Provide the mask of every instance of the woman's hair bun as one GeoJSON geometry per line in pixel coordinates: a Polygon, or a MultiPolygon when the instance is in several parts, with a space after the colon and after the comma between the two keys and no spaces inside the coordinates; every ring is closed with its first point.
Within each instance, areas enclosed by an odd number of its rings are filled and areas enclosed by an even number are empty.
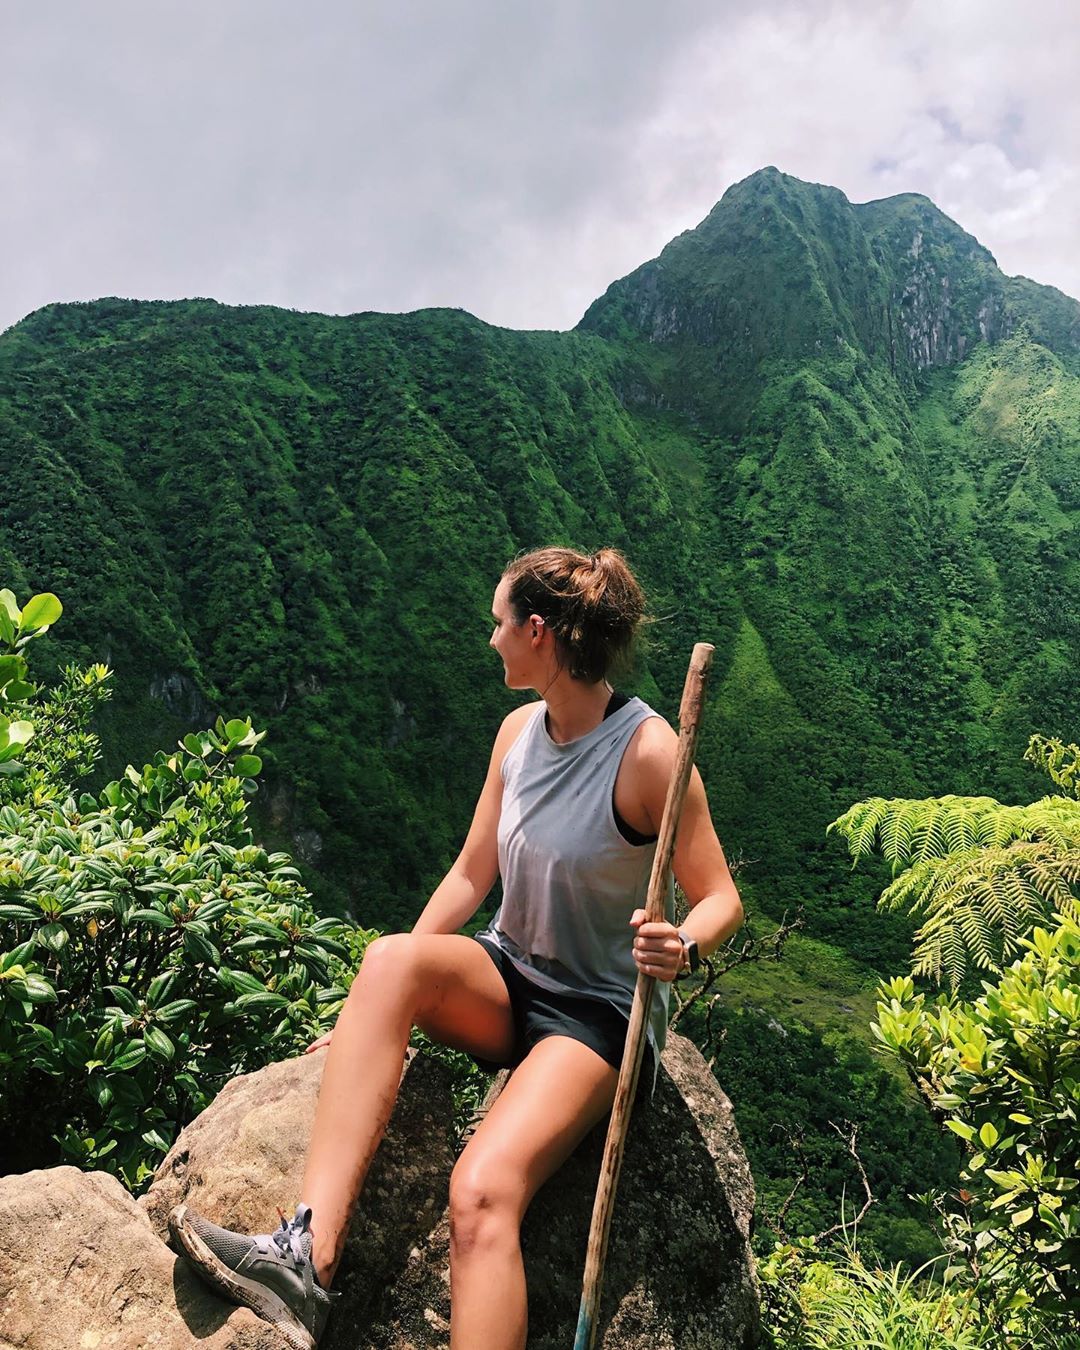
{"type": "Polygon", "coordinates": [[[645,615],[645,596],[620,550],[604,546],[590,556],[561,546],[531,551],[510,562],[503,575],[509,583],[509,600],[517,623],[522,623],[533,613],[540,615],[555,637],[557,647],[572,677],[596,683],[629,657],[636,634],[645,615]]]}

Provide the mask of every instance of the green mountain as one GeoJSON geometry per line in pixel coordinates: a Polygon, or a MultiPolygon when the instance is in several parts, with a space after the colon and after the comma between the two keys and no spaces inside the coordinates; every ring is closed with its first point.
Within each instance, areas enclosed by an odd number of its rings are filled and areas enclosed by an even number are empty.
{"type": "MultiPolygon", "coordinates": [[[[51,588],[68,607],[53,654],[112,663],[118,692],[103,732],[114,772],[223,710],[269,727],[261,829],[300,858],[323,906],[379,927],[409,922],[463,837],[498,718],[511,704],[486,645],[489,596],[507,558],[548,540],[622,546],[649,586],[655,617],[634,687],[673,715],[692,641],[713,640],[718,654],[699,756],[720,832],[757,914],[774,917],[802,902],[808,926],[786,965],[733,978],[726,1000],[729,1049],[746,1096],[771,1101],[760,1046],[770,1020],[814,1043],[784,1046],[793,1075],[846,1035],[866,1010],[874,973],[904,965],[909,930],[873,911],[874,875],[855,873],[824,827],[859,796],[979,791],[1027,801],[1042,789],[1019,759],[1032,730],[1075,737],[1075,668],[1080,636],[1080,305],[1051,288],[1001,274],[989,252],[921,196],[862,204],[768,168],[731,188],[702,224],[606,291],[571,334],[497,330],[457,310],[337,318],[254,307],[110,300],[45,307],[0,336],[0,464],[8,500],[0,522],[0,577],[20,595],[51,588]]],[[[868,1069],[848,1063],[840,1080],[880,1083],[868,1069]]]]}

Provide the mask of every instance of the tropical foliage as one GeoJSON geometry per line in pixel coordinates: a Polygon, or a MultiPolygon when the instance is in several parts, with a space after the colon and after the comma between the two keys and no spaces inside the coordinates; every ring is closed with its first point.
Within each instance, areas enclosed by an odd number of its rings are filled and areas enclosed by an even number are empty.
{"type": "Polygon", "coordinates": [[[14,598],[7,599],[7,696],[22,728],[23,760],[5,760],[0,837],[0,1151],[8,1166],[23,1167],[66,1161],[113,1170],[137,1188],[183,1126],[209,1102],[228,1078],[294,1052],[331,1024],[366,936],[312,912],[308,894],[286,855],[268,853],[251,840],[246,804],[261,768],[257,734],[248,720],[224,721],[108,785],[99,794],[75,794],[75,779],[88,768],[95,748],[86,717],[109,692],[107,670],[70,671],[43,698],[27,679],[22,647],[61,614],[58,601],[39,595],[15,614],[14,598]]]}
{"type": "MultiPolygon", "coordinates": [[[[982,1320],[1005,1336],[1041,1312],[1060,1323],[1080,1310],[1080,926],[1074,872],[1077,801],[1055,796],[1027,808],[1005,807],[988,799],[860,803],[836,823],[857,859],[879,847],[896,869],[906,867],[882,896],[882,905],[904,896],[926,920],[916,936],[916,972],[946,973],[953,990],[931,998],[908,975],[882,983],[874,1032],[884,1050],[904,1066],[936,1116],[965,1146],[959,1189],[940,1206],[948,1250],[978,1303],[982,1320]],[[966,960],[988,972],[978,996],[962,997],[968,968],[966,960]],[[952,877],[951,889],[937,883],[940,874],[952,877]]],[[[1068,792],[1077,793],[1078,746],[1038,737],[1027,752],[1068,792]]]]}
{"type": "Polygon", "coordinates": [[[971,963],[983,970],[999,969],[1003,960],[1017,953],[1024,936],[1056,910],[1080,916],[1073,888],[1080,879],[1080,802],[1064,797],[1049,797],[1027,806],[1004,806],[989,797],[947,797],[918,801],[874,799],[856,804],[830,827],[845,836],[856,862],[878,851],[898,874],[879,899],[882,909],[901,909],[922,921],[916,934],[914,973],[947,981],[955,990],[971,963]]]}

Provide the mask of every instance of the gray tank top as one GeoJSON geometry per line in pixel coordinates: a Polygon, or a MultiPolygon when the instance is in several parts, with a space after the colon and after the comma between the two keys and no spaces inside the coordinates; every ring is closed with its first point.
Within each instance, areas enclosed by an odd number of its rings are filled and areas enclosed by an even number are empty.
{"type": "MultiPolygon", "coordinates": [[[[553,741],[546,728],[546,705],[542,702],[504,758],[502,769],[504,788],[498,831],[499,866],[503,885],[503,903],[482,936],[496,943],[526,977],[549,991],[608,1001],[629,1017],[638,972],[632,957],[633,930],[628,925],[633,910],[644,907],[656,844],[631,845],[618,830],[612,810],[613,787],[624,751],[640,723],[657,714],[636,696],[586,735],[564,745],[553,741]]],[[[658,1059],[666,1038],[670,986],[658,980],[651,1010],[649,1038],[658,1059]]],[[[666,908],[669,921],[674,914],[674,887],[669,878],[666,908]]]]}

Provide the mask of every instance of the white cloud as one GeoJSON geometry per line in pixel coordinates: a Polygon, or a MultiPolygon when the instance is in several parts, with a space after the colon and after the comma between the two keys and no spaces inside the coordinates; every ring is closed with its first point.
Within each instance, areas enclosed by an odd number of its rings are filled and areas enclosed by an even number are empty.
{"type": "Polygon", "coordinates": [[[650,0],[550,0],[542,6],[420,0],[406,6],[254,0],[31,6],[0,0],[0,169],[5,187],[0,250],[7,264],[0,327],[47,301],[119,293],[147,298],[208,294],[232,303],[269,303],[339,312],[452,304],[515,327],[569,327],[604,288],[703,217],[728,184],[766,164],[841,188],[856,201],[907,190],[925,192],[993,251],[1002,265],[1080,296],[1076,225],[1080,210],[1080,103],[1072,89],[1080,60],[1080,30],[1066,1],[954,0],[873,6],[840,0],[763,4],[674,0],[662,11],[650,0]]]}

